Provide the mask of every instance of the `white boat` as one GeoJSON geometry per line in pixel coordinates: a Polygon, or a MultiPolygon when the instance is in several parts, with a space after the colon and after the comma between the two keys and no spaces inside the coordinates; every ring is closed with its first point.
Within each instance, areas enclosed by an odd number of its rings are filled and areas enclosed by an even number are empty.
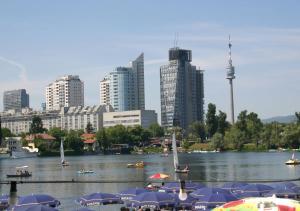
{"type": "Polygon", "coordinates": [[[78,174],[87,174],[94,173],[94,171],[92,170],[85,170],[81,169],[83,170],[77,171],[78,174]]]}
{"type": "Polygon", "coordinates": [[[69,163],[65,160],[64,155],[63,140],[62,138],[60,148],[61,163],[62,166],[69,166],[69,163]]]}
{"type": "Polygon", "coordinates": [[[175,135],[175,131],[172,136],[172,144],[173,154],[174,164],[174,168],[176,173],[188,173],[189,171],[188,167],[186,166],[185,168],[181,169],[179,165],[179,163],[177,151],[176,140],[175,135]]]}
{"type": "Polygon", "coordinates": [[[296,160],[295,156],[293,152],[292,158],[285,162],[286,165],[299,165],[300,163],[300,162],[297,158],[296,160]]]}
{"type": "Polygon", "coordinates": [[[29,143],[27,147],[18,147],[14,150],[11,151],[11,157],[14,158],[26,158],[37,157],[39,149],[37,147],[36,149],[34,143],[29,143]]]}

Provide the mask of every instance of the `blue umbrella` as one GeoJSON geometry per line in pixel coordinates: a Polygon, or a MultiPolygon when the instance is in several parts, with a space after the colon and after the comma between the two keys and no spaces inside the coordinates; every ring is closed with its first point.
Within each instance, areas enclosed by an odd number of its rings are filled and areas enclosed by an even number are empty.
{"type": "Polygon", "coordinates": [[[53,207],[59,206],[60,205],[60,201],[59,201],[53,197],[49,195],[45,194],[33,194],[25,196],[20,196],[18,199],[17,207],[18,206],[28,206],[41,204],[43,205],[47,205],[53,207]]]}
{"type": "Polygon", "coordinates": [[[84,207],[82,208],[81,208],[73,210],[74,211],[94,211],[94,210],[84,207]]]}
{"type": "Polygon", "coordinates": [[[248,183],[242,182],[228,182],[224,184],[223,183],[222,189],[231,190],[229,191],[234,191],[241,188],[242,187],[248,185],[248,183]]]}
{"type": "MultiPolygon", "coordinates": [[[[179,192],[180,188],[180,182],[171,182],[166,184],[159,189],[164,191],[169,193],[174,192],[179,192]]],[[[191,192],[201,188],[205,187],[205,185],[199,183],[195,183],[190,181],[186,181],[185,184],[185,191],[187,192],[191,192]]]]}
{"type": "Polygon", "coordinates": [[[263,196],[272,196],[274,195],[279,198],[291,198],[296,199],[300,196],[300,192],[297,190],[290,188],[286,188],[286,187],[284,188],[279,186],[267,193],[263,194],[263,196]]]}
{"type": "Polygon", "coordinates": [[[279,182],[281,183],[277,183],[273,185],[275,188],[293,188],[291,189],[298,187],[295,183],[291,182],[279,182]]]}
{"type": "Polygon", "coordinates": [[[197,199],[199,199],[204,196],[210,195],[214,193],[218,193],[229,194],[231,193],[227,190],[221,188],[217,188],[205,187],[206,188],[201,188],[195,191],[190,194],[191,196],[197,199]]]}
{"type": "Polygon", "coordinates": [[[27,206],[29,205],[23,206],[21,206],[17,205],[12,208],[12,211],[58,211],[58,210],[52,207],[47,206],[39,204],[35,205],[27,206]]]}
{"type": "Polygon", "coordinates": [[[233,194],[224,192],[212,192],[210,193],[200,197],[199,195],[198,200],[195,204],[194,207],[195,210],[210,210],[214,208],[224,204],[228,202],[238,200],[233,194]]]}
{"type": "Polygon", "coordinates": [[[161,192],[145,192],[133,197],[133,199],[128,201],[126,205],[128,206],[126,207],[133,207],[138,208],[138,207],[142,208],[159,209],[163,208],[164,207],[174,207],[175,205],[175,199],[169,194],[161,192]]]}
{"type": "Polygon", "coordinates": [[[123,200],[131,200],[133,197],[145,192],[149,192],[150,191],[143,188],[130,188],[125,190],[124,190],[117,194],[121,199],[121,200],[125,201],[123,200]]]}
{"type": "Polygon", "coordinates": [[[1,195],[0,198],[0,209],[6,209],[9,205],[8,200],[9,202],[9,196],[7,195],[1,195]]]}
{"type": "Polygon", "coordinates": [[[197,199],[193,197],[189,194],[188,195],[187,199],[185,200],[181,200],[179,199],[179,195],[174,193],[173,193],[169,195],[172,195],[174,198],[176,203],[175,207],[178,209],[184,209],[182,210],[188,209],[192,209],[192,208],[194,204],[197,200],[197,199]]]}
{"type": "Polygon", "coordinates": [[[80,205],[85,206],[94,206],[104,204],[102,205],[111,204],[120,204],[122,203],[121,199],[117,196],[113,194],[107,193],[94,193],[87,195],[83,196],[80,198],[76,200],[80,205]]]}
{"type": "Polygon", "coordinates": [[[269,192],[274,189],[270,186],[262,184],[250,184],[242,187],[234,193],[238,198],[255,197],[260,197],[268,192],[269,192]]]}

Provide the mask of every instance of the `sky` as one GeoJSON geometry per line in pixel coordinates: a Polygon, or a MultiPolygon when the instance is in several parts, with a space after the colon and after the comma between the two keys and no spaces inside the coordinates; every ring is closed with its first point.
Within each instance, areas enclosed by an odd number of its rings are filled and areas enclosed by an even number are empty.
{"type": "MultiPolygon", "coordinates": [[[[145,93],[146,109],[154,109],[160,117],[160,86],[159,70],[160,66],[168,63],[168,49],[174,47],[175,34],[178,34],[178,44],[180,48],[192,50],[193,58],[192,64],[204,69],[205,111],[208,103],[214,103],[216,107],[230,115],[229,83],[226,79],[226,68],[228,64],[228,35],[231,34],[232,46],[232,58],[236,73],[236,78],[233,83],[234,87],[235,113],[245,110],[257,113],[261,119],[275,116],[288,115],[300,110],[300,1],[294,0],[254,0],[250,1],[232,0],[212,0],[208,1],[194,0],[153,0],[149,1],[133,0],[109,0],[105,1],[91,0],[87,1],[81,0],[54,0],[50,1],[40,0],[0,0],[0,98],[2,102],[4,90],[25,88],[30,96],[30,106],[36,109],[41,109],[41,103],[45,101],[45,87],[56,79],[64,75],[77,75],[84,81],[85,97],[85,105],[99,105],[99,81],[117,66],[126,66],[143,51],[145,58],[145,93]]],[[[0,103],[0,110],[3,110],[3,103],[0,103]]]]}

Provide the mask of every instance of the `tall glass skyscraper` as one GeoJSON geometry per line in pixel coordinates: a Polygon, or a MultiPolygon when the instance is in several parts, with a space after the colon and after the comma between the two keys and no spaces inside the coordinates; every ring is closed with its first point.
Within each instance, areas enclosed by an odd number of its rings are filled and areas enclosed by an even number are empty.
{"type": "Polygon", "coordinates": [[[191,50],[185,50],[176,47],[169,50],[169,64],[160,67],[160,80],[161,102],[161,123],[163,127],[171,127],[175,124],[186,130],[191,123],[195,121],[203,121],[204,90],[203,79],[203,70],[197,69],[196,66],[191,65],[192,58],[192,54],[191,50]]]}
{"type": "Polygon", "coordinates": [[[3,95],[3,99],[4,111],[10,110],[13,109],[19,111],[23,108],[29,107],[29,95],[27,94],[25,89],[18,89],[20,90],[15,90],[5,91],[3,95]]]}
{"type": "Polygon", "coordinates": [[[108,74],[100,83],[100,105],[112,105],[115,111],[141,110],[145,109],[144,79],[144,57],[143,52],[138,58],[130,63],[130,67],[118,67],[113,71],[108,74]]]}

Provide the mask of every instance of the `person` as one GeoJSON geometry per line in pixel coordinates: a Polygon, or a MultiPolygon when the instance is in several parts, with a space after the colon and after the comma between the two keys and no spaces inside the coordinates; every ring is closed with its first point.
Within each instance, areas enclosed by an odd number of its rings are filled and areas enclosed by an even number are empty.
{"type": "Polygon", "coordinates": [[[184,169],[185,170],[189,170],[189,168],[187,164],[184,169]]]}

